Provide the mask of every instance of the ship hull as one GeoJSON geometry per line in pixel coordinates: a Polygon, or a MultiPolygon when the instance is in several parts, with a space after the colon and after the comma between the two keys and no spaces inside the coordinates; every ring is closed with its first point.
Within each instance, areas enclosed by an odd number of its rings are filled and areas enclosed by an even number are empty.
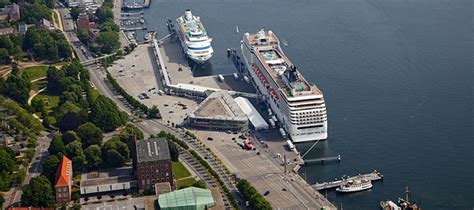
{"type": "Polygon", "coordinates": [[[270,94],[267,89],[263,83],[252,69],[252,62],[249,61],[249,53],[245,51],[245,47],[242,43],[241,47],[241,51],[247,68],[253,85],[256,87],[257,91],[262,98],[264,98],[267,103],[275,114],[279,122],[281,122],[282,127],[287,131],[288,135],[294,143],[310,142],[314,141],[325,140],[328,138],[327,129],[328,126],[327,121],[324,122],[322,127],[310,129],[307,129],[303,131],[298,130],[296,126],[292,125],[279,107],[283,106],[272,100],[270,94]]]}
{"type": "Polygon", "coordinates": [[[374,186],[371,183],[370,184],[358,186],[356,187],[349,187],[347,188],[339,187],[335,190],[338,192],[345,193],[350,193],[363,191],[371,189],[374,186]]]}

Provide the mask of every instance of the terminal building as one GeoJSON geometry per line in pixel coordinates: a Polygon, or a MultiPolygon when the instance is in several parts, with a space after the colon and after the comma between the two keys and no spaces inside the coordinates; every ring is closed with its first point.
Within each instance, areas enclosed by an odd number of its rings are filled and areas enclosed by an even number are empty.
{"type": "Polygon", "coordinates": [[[218,91],[212,93],[203,101],[199,105],[192,113],[188,116],[186,124],[194,128],[200,129],[217,130],[221,130],[228,131],[226,130],[238,131],[243,130],[248,128],[248,120],[247,116],[241,109],[227,91],[218,91]]]}

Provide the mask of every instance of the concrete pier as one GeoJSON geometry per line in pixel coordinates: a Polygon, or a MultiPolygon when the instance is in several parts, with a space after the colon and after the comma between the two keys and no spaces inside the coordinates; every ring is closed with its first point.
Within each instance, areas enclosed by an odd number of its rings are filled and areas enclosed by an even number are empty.
{"type": "MultiPolygon", "coordinates": [[[[375,170],[373,172],[366,174],[360,174],[356,176],[347,178],[344,180],[349,181],[352,180],[352,181],[364,179],[372,181],[376,181],[381,180],[383,179],[383,175],[379,172],[375,170]]],[[[344,182],[345,181],[341,179],[342,180],[338,180],[330,182],[317,183],[312,186],[315,190],[321,190],[335,188],[341,186],[344,182]]]]}
{"type": "MultiPolygon", "coordinates": [[[[167,71],[162,73],[162,76],[168,78],[170,84],[177,85],[182,84],[186,84],[211,89],[209,90],[215,89],[231,91],[235,93],[239,93],[247,97],[256,97],[255,90],[252,86],[247,84],[240,76],[239,79],[234,79],[232,74],[223,75],[224,81],[219,80],[218,75],[206,76],[200,76],[198,77],[194,76],[193,72],[198,71],[204,67],[197,65],[190,66],[190,63],[187,59],[182,51],[179,41],[173,36],[167,36],[158,41],[158,45],[159,55],[157,55],[162,71],[167,71]]],[[[167,80],[164,77],[163,80],[167,80]]]]}

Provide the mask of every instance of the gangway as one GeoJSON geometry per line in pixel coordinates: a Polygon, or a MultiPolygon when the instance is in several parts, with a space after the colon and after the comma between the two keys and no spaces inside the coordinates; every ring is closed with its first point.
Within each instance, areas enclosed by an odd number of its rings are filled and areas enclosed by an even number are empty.
{"type": "Polygon", "coordinates": [[[320,163],[322,164],[335,162],[339,162],[343,159],[341,159],[341,155],[336,155],[338,156],[328,157],[319,158],[304,160],[305,165],[306,164],[313,164],[320,163]]]}

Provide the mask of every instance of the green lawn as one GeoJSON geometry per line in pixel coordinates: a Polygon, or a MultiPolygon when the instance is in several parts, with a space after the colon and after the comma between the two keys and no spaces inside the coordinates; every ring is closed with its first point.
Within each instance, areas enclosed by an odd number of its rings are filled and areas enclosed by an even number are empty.
{"type": "Polygon", "coordinates": [[[28,75],[29,79],[32,80],[43,77],[46,77],[47,69],[48,71],[48,66],[34,66],[30,67],[27,67],[22,69],[22,72],[28,75]]]}
{"type": "Polygon", "coordinates": [[[47,86],[47,81],[45,80],[39,80],[41,81],[37,81],[31,84],[31,86],[32,90],[37,91],[47,86]]]}
{"type": "Polygon", "coordinates": [[[195,179],[191,177],[192,178],[187,178],[179,180],[176,181],[177,189],[181,189],[192,186],[192,185],[197,182],[196,181],[195,179]]]}
{"type": "MultiPolygon", "coordinates": [[[[44,91],[35,97],[35,98],[43,100],[45,103],[45,107],[47,108],[48,118],[49,122],[52,124],[56,123],[55,115],[54,110],[59,104],[59,100],[60,100],[59,96],[55,95],[49,95],[51,94],[47,91],[44,91]]],[[[41,113],[35,113],[40,116],[41,116],[41,113]]]]}
{"type": "Polygon", "coordinates": [[[92,89],[92,97],[95,102],[95,98],[96,100],[97,98],[100,94],[97,89],[92,89]]]}
{"type": "Polygon", "coordinates": [[[172,167],[173,175],[174,179],[179,179],[191,176],[190,172],[183,166],[181,162],[172,162],[172,167]]]}

